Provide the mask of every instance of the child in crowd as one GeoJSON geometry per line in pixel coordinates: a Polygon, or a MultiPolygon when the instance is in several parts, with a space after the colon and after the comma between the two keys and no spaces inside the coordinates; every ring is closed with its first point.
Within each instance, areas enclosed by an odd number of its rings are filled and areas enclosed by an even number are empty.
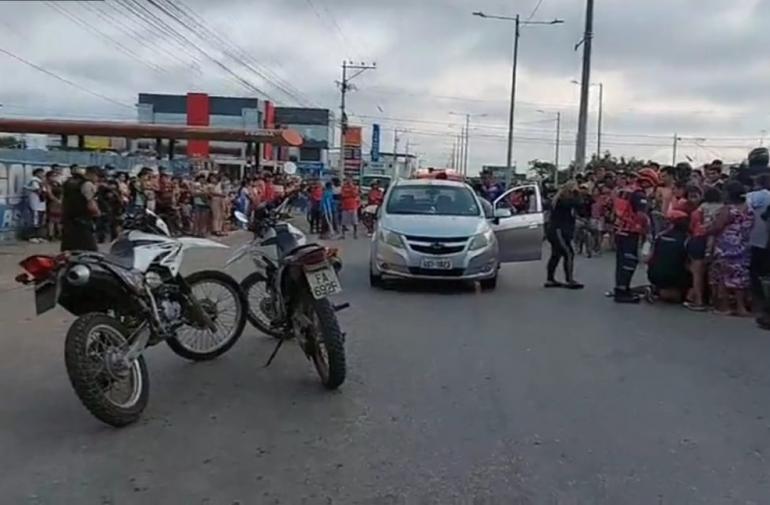
{"type": "MultiPolygon", "coordinates": [[[[712,258],[714,243],[714,236],[708,234],[708,230],[713,226],[717,214],[722,206],[721,199],[721,192],[714,187],[706,187],[702,202],[691,215],[690,232],[690,238],[687,245],[690,271],[693,279],[693,286],[687,301],[684,305],[691,310],[700,311],[706,310],[705,299],[707,279],[707,268],[712,258]]],[[[711,288],[712,299],[716,296],[717,289],[711,288]]]]}

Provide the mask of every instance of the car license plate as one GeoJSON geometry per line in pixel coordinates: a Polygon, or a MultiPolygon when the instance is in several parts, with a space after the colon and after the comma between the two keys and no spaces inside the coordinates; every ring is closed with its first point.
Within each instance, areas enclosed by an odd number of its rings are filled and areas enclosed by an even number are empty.
{"type": "Polygon", "coordinates": [[[333,268],[327,265],[319,269],[313,270],[305,270],[305,274],[312,294],[315,299],[322,299],[332,295],[340,293],[342,290],[341,285],[333,268]]]}
{"type": "Polygon", "coordinates": [[[50,280],[37,285],[35,289],[35,302],[37,315],[42,314],[54,308],[56,304],[57,294],[57,285],[56,281],[50,280]]]}
{"type": "Polygon", "coordinates": [[[450,270],[453,268],[452,261],[447,259],[443,259],[423,258],[421,262],[421,266],[423,269],[436,270],[450,270]]]}

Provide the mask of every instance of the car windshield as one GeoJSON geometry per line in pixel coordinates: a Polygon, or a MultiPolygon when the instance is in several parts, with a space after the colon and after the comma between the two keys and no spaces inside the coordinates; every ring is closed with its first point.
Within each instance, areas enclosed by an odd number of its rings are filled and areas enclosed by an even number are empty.
{"type": "Polygon", "coordinates": [[[391,191],[386,210],[389,214],[439,215],[458,216],[477,216],[481,214],[473,193],[468,188],[456,186],[410,185],[396,187],[391,191]]]}

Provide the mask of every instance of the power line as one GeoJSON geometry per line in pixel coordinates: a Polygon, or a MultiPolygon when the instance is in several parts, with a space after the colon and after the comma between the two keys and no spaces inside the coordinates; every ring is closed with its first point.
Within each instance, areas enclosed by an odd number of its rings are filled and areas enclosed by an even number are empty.
{"type": "MultiPolygon", "coordinates": [[[[236,79],[242,85],[246,88],[251,90],[271,100],[274,100],[269,94],[252,83],[210,54],[184,35],[174,30],[185,42],[191,45],[212,63],[236,79]]],[[[182,21],[171,13],[163,6],[154,0],[147,0],[148,3],[183,27],[189,31],[194,33],[194,31],[182,21]]],[[[136,5],[142,5],[138,0],[130,0],[136,5]]]]}
{"type": "Polygon", "coordinates": [[[94,13],[109,24],[117,28],[132,40],[153,53],[162,52],[169,60],[173,60],[183,65],[189,71],[198,76],[203,75],[197,63],[192,63],[181,58],[160,45],[151,43],[144,34],[142,34],[134,27],[142,25],[137,25],[132,17],[124,15],[114,3],[105,3],[103,4],[120,13],[121,19],[117,19],[112,13],[97,7],[98,3],[87,1],[81,1],[80,4],[94,13]],[[126,23],[128,19],[134,28],[129,28],[126,23]]]}
{"type": "Polygon", "coordinates": [[[538,0],[535,6],[530,14],[526,20],[527,22],[531,20],[535,15],[539,9],[543,2],[543,0],[538,0]]]}
{"type": "MultiPolygon", "coordinates": [[[[303,93],[281,78],[272,71],[256,61],[242,49],[225,36],[221,36],[206,25],[204,20],[192,9],[180,1],[176,3],[172,0],[162,0],[197,28],[198,30],[190,30],[203,40],[199,31],[208,37],[207,42],[216,41],[219,49],[232,60],[244,67],[295,101],[300,104],[313,103],[303,93]]],[[[184,23],[177,17],[178,22],[184,23]]]]}
{"type": "MultiPolygon", "coordinates": [[[[202,61],[197,59],[197,54],[201,54],[207,59],[211,60],[211,57],[186,37],[170,25],[158,17],[151,11],[139,0],[117,0],[122,6],[128,10],[141,21],[147,24],[153,28],[166,35],[167,39],[173,41],[180,50],[191,56],[197,65],[203,65],[202,61]],[[196,51],[192,52],[190,47],[193,47],[196,51]]],[[[241,86],[251,90],[252,88],[239,80],[236,75],[228,74],[228,77],[234,82],[241,86]]]]}
{"type": "Polygon", "coordinates": [[[179,51],[188,55],[195,66],[199,68],[203,65],[203,61],[198,58],[198,54],[190,49],[188,44],[183,40],[175,30],[166,23],[156,17],[140,3],[132,4],[133,0],[116,0],[117,4],[111,3],[106,3],[107,6],[112,8],[118,15],[122,16],[126,19],[132,19],[131,16],[125,16],[125,13],[120,10],[118,6],[120,6],[138,20],[138,26],[148,25],[150,28],[147,32],[148,37],[151,34],[157,37],[152,38],[162,39],[174,45],[179,51]]]}
{"type": "Polygon", "coordinates": [[[28,60],[5,49],[0,48],[0,52],[39,71],[71,86],[89,94],[123,107],[129,108],[133,110],[134,106],[122,102],[97,92],[59,75],[47,69],[28,60]]]}
{"type": "Polygon", "coordinates": [[[50,1],[45,1],[46,5],[63,15],[79,26],[101,38],[108,43],[129,57],[150,69],[161,74],[165,73],[164,69],[152,63],[148,62],[135,52],[124,45],[106,33],[92,25],[84,21],[78,16],[68,11],[60,5],[50,1]]]}
{"type": "MultiPolygon", "coordinates": [[[[326,6],[322,4],[323,7],[331,23],[323,19],[314,1],[312,0],[305,0],[306,2],[320,22],[327,26],[331,25],[333,29],[332,30],[340,43],[340,47],[347,52],[353,46],[345,35],[341,28],[334,17],[326,6]]],[[[355,54],[360,61],[362,59],[359,54],[355,54]]]]}

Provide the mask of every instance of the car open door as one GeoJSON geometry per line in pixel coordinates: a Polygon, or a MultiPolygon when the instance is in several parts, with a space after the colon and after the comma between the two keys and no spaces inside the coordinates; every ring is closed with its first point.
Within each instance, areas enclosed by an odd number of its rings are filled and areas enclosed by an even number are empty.
{"type": "Polygon", "coordinates": [[[494,201],[495,217],[491,220],[490,224],[497,237],[499,248],[499,258],[501,262],[512,262],[535,261],[542,259],[542,253],[544,230],[544,218],[541,194],[537,184],[528,184],[509,189],[494,201]]]}

